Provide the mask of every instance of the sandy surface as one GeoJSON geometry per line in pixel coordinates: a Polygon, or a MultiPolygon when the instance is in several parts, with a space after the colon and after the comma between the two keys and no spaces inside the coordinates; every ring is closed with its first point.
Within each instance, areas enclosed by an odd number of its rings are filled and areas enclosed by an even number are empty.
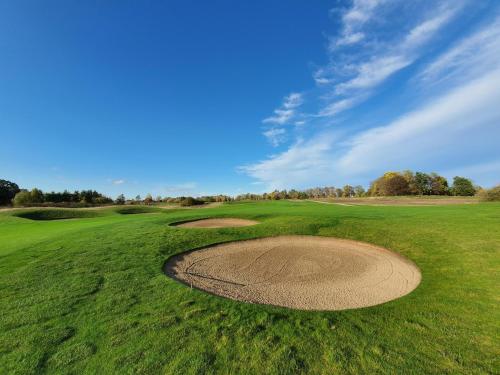
{"type": "Polygon", "coordinates": [[[421,279],[420,271],[412,262],[389,250],[361,242],[316,236],[281,236],[252,240],[231,242],[174,256],[165,265],[166,274],[186,284],[211,293],[233,299],[255,303],[268,304],[306,310],[339,310],[377,305],[406,295],[417,287],[421,279]]]}
{"type": "Polygon", "coordinates": [[[235,227],[241,227],[255,225],[260,223],[256,221],[236,218],[212,218],[210,219],[205,219],[186,222],[174,225],[178,227],[191,228],[212,228],[235,227]]]}

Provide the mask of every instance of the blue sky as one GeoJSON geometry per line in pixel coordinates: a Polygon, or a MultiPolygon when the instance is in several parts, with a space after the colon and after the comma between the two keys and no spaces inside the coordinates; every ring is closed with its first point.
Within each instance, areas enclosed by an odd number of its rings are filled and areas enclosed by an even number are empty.
{"type": "Polygon", "coordinates": [[[367,184],[384,171],[408,169],[439,172],[449,177],[462,174],[487,187],[500,182],[500,5],[498,1],[447,0],[425,1],[388,0],[235,2],[231,1],[105,1],[20,1],[0,2],[0,178],[16,181],[21,187],[53,190],[93,188],[114,196],[122,192],[129,196],[150,193],[164,196],[267,191],[276,188],[304,188],[319,185],[367,184]]]}

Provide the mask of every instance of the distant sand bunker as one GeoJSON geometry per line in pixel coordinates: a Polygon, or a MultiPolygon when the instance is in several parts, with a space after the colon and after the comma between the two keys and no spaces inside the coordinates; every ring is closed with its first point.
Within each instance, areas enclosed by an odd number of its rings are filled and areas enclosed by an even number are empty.
{"type": "Polygon", "coordinates": [[[258,224],[257,221],[243,219],[233,218],[213,218],[209,219],[205,219],[192,221],[183,223],[175,225],[179,227],[190,228],[213,228],[234,227],[238,227],[249,226],[258,224]]]}
{"type": "Polygon", "coordinates": [[[166,274],[186,284],[211,293],[236,300],[308,310],[339,310],[372,306],[396,299],[409,293],[417,287],[421,279],[420,271],[412,262],[397,254],[386,249],[365,243],[325,237],[305,236],[281,236],[252,240],[232,242],[174,256],[168,261],[165,267],[166,274]]]}

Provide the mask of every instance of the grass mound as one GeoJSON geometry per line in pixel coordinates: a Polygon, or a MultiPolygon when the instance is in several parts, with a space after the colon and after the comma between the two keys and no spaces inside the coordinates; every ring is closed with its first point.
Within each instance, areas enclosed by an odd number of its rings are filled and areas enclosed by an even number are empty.
{"type": "Polygon", "coordinates": [[[155,207],[141,206],[132,206],[128,207],[124,207],[116,209],[115,212],[122,215],[138,214],[149,213],[157,212],[160,210],[159,209],[155,207]]]}
{"type": "Polygon", "coordinates": [[[59,220],[81,218],[89,218],[96,217],[100,215],[98,212],[90,210],[64,209],[35,209],[33,210],[28,210],[14,213],[13,216],[33,220],[47,221],[48,220],[59,220]]]}

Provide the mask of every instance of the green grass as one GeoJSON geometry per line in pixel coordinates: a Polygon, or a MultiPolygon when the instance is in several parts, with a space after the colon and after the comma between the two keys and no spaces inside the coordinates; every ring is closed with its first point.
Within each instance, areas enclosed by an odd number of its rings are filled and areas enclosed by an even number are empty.
{"type": "Polygon", "coordinates": [[[0,374],[76,373],[116,373],[175,374],[215,373],[235,374],[360,373],[424,373],[475,374],[498,373],[500,368],[500,308],[499,304],[500,268],[500,204],[489,204],[419,207],[338,206],[308,202],[260,202],[233,204],[202,210],[162,210],[132,215],[119,214],[120,207],[100,210],[98,216],[67,220],[33,220],[15,216],[17,211],[0,213],[0,374]],[[309,312],[236,302],[194,290],[166,277],[162,272],[163,263],[173,254],[214,243],[281,234],[303,234],[342,237],[369,242],[389,248],[415,261],[422,270],[423,280],[419,287],[408,296],[379,306],[339,312],[309,312]],[[173,222],[212,216],[256,219],[263,223],[252,227],[216,229],[186,229],[169,226],[173,222]]]}

